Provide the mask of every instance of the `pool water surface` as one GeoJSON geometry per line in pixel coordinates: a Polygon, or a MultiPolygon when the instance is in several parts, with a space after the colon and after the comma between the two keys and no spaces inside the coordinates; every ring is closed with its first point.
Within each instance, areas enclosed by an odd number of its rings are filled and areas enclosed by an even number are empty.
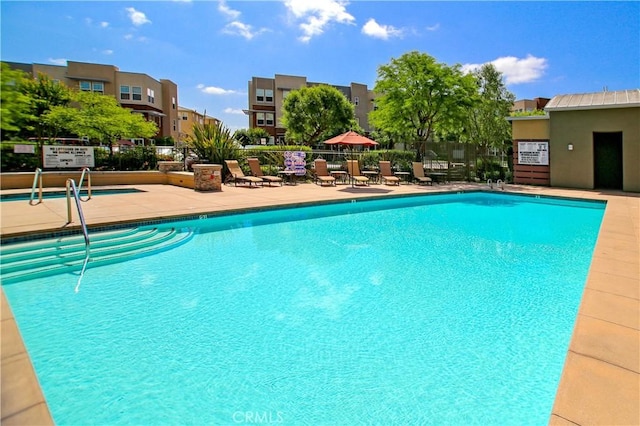
{"type": "Polygon", "coordinates": [[[78,274],[57,275],[4,286],[56,424],[110,424],[233,423],[336,424],[372,423],[391,424],[547,424],[603,213],[604,204],[497,194],[472,193],[414,197],[259,212],[169,224],[196,233],[187,244],[150,256],[88,269],[79,293],[73,293],[78,274]]]}

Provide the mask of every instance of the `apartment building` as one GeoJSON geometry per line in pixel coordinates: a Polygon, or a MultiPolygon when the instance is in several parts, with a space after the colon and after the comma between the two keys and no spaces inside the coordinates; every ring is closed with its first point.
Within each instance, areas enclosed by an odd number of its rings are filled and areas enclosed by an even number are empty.
{"type": "Polygon", "coordinates": [[[179,145],[193,136],[193,126],[196,124],[216,124],[220,122],[218,119],[199,112],[195,110],[178,106],[178,138],[177,140],[179,145]]]}
{"type": "Polygon", "coordinates": [[[253,77],[248,83],[248,109],[243,111],[249,116],[249,128],[259,127],[265,129],[271,136],[270,144],[276,141],[280,143],[284,141],[285,129],[281,122],[283,101],[292,90],[323,84],[327,84],[336,88],[355,106],[355,118],[359,125],[368,133],[370,129],[368,119],[368,114],[373,108],[373,92],[364,84],[352,83],[348,86],[342,86],[325,83],[308,82],[306,77],[276,74],[273,78],[253,77]]]}
{"type": "Polygon", "coordinates": [[[550,100],[549,98],[542,98],[538,97],[533,99],[526,99],[516,100],[513,105],[511,109],[512,112],[532,112],[538,110],[543,110],[546,105],[550,100]]]}
{"type": "Polygon", "coordinates": [[[112,65],[67,61],[67,65],[63,66],[43,64],[30,64],[6,62],[10,67],[22,70],[34,76],[43,74],[72,88],[114,96],[122,106],[142,115],[148,120],[157,124],[159,137],[171,137],[177,141],[179,136],[178,107],[178,94],[177,85],[170,80],[166,79],[156,80],[146,74],[120,71],[116,66],[112,65]]]}

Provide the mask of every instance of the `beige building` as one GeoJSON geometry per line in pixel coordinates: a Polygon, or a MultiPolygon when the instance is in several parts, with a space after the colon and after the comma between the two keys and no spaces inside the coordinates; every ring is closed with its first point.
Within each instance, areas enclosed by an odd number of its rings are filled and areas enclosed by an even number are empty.
{"type": "Polygon", "coordinates": [[[556,187],[595,189],[616,189],[632,192],[640,192],[640,89],[554,96],[545,107],[546,116],[522,117],[510,117],[514,146],[514,182],[546,184],[556,187]],[[518,147],[525,147],[529,150],[525,156],[518,147]],[[547,160],[546,166],[540,159],[547,160]],[[533,151],[538,148],[538,155],[533,151]]]}
{"type": "Polygon", "coordinates": [[[548,98],[542,98],[538,97],[533,99],[526,99],[516,100],[513,105],[511,109],[512,112],[531,112],[539,110],[543,110],[546,105],[550,99],[548,98]]]}
{"type": "Polygon", "coordinates": [[[176,139],[178,145],[193,136],[193,126],[196,124],[217,124],[220,120],[202,113],[200,113],[195,110],[182,107],[178,107],[178,139],[176,139]]]}
{"type": "Polygon", "coordinates": [[[148,120],[157,124],[159,130],[158,137],[171,137],[178,141],[178,94],[177,85],[171,81],[166,79],[156,80],[146,74],[120,71],[117,67],[112,65],[68,61],[66,66],[39,64],[7,63],[13,68],[20,69],[36,76],[41,73],[72,88],[84,91],[89,91],[114,96],[122,106],[142,115],[148,120]]]}
{"type": "MultiPolygon", "coordinates": [[[[276,75],[272,78],[253,77],[248,83],[248,109],[244,111],[249,117],[249,128],[259,127],[265,129],[271,136],[271,143],[284,141],[285,130],[281,124],[283,102],[290,91],[298,89],[328,83],[320,83],[308,82],[305,76],[276,75]]],[[[331,85],[339,90],[355,106],[355,118],[359,125],[368,133],[370,129],[368,121],[368,114],[373,108],[373,92],[369,90],[365,84],[352,83],[348,86],[331,85]]]]}

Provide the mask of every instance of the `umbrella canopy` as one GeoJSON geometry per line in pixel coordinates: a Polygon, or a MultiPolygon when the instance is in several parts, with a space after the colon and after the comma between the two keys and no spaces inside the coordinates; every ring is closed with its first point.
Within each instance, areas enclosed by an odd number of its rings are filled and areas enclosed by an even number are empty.
{"type": "Polygon", "coordinates": [[[365,146],[369,147],[378,145],[378,143],[372,140],[353,131],[350,131],[334,137],[324,142],[325,144],[332,145],[357,146],[365,146]]]}

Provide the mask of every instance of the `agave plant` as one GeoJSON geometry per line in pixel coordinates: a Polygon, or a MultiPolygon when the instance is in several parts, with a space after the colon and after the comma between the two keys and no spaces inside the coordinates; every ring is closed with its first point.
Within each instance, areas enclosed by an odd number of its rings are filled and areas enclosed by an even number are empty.
{"type": "Polygon", "coordinates": [[[224,160],[239,159],[241,151],[237,143],[233,138],[229,129],[220,122],[213,124],[202,124],[196,123],[193,127],[193,136],[186,141],[187,145],[201,160],[205,160],[214,164],[222,164],[225,176],[229,173],[224,160]]]}

